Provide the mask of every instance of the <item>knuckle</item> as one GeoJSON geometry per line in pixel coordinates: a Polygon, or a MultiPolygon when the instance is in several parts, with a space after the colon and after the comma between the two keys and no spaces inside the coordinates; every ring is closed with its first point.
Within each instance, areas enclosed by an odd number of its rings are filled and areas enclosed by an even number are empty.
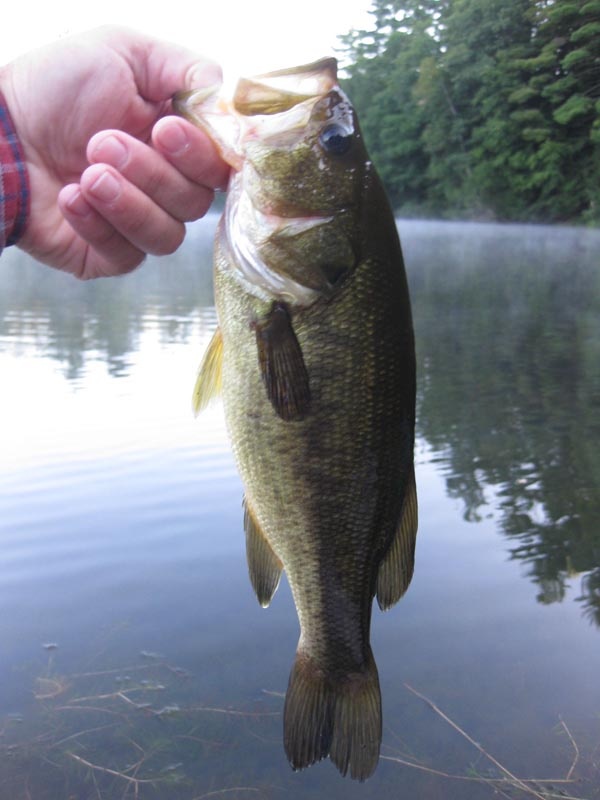
{"type": "Polygon", "coordinates": [[[183,222],[190,222],[198,219],[204,216],[210,207],[214,198],[214,191],[205,187],[196,187],[180,206],[181,210],[177,217],[183,222]]]}
{"type": "Polygon", "coordinates": [[[102,277],[109,277],[129,273],[138,267],[145,258],[145,254],[137,249],[127,241],[114,239],[109,245],[90,244],[75,276],[82,281],[87,281],[102,277]]]}
{"type": "Polygon", "coordinates": [[[164,191],[165,183],[164,175],[158,169],[152,169],[145,177],[143,187],[139,187],[144,191],[144,193],[151,197],[157,197],[164,191]]]}
{"type": "Polygon", "coordinates": [[[178,223],[170,229],[155,237],[146,249],[150,253],[154,255],[169,255],[176,251],[183,242],[185,235],[185,229],[182,223],[178,223]]]}

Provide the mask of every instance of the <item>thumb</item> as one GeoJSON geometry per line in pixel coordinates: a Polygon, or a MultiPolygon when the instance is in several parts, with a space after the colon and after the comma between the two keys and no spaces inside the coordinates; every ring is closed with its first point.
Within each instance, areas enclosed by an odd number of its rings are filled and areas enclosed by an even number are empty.
{"type": "Polygon", "coordinates": [[[132,70],[140,95],[150,102],[161,102],[169,99],[178,91],[222,83],[222,72],[219,65],[182,46],[157,39],[123,28],[111,28],[110,44],[126,58],[132,70]]]}

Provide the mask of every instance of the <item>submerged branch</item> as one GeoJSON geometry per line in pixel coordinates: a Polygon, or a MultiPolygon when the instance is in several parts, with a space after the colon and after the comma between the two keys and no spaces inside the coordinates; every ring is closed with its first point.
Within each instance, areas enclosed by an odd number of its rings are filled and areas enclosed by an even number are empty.
{"type": "Polygon", "coordinates": [[[218,796],[233,792],[243,791],[250,792],[261,793],[260,789],[253,787],[242,787],[234,787],[218,790],[214,790],[204,794],[195,797],[191,800],[206,800],[206,798],[218,796]]]}
{"type": "Polygon", "coordinates": [[[218,707],[198,706],[191,706],[180,710],[183,712],[203,712],[253,718],[281,716],[281,712],[277,711],[259,711],[255,712],[249,711],[243,711],[218,707]]]}
{"type": "Polygon", "coordinates": [[[571,733],[568,727],[562,718],[560,718],[560,722],[562,727],[566,733],[571,743],[574,750],[574,758],[570,768],[567,774],[567,780],[570,780],[572,776],[576,766],[579,760],[580,755],[578,746],[571,733]]]}
{"type": "Polygon", "coordinates": [[[502,764],[437,706],[434,702],[405,682],[406,689],[423,701],[439,716],[474,747],[497,768],[504,777],[500,779],[454,775],[430,768],[423,765],[394,757],[382,756],[383,759],[393,761],[443,777],[462,780],[474,780],[492,785],[503,794],[500,787],[504,784],[508,784],[513,788],[517,788],[528,795],[541,800],[549,800],[549,798],[562,798],[562,800],[577,800],[577,798],[570,798],[563,793],[558,794],[543,789],[544,795],[535,787],[545,783],[565,784],[574,782],[572,776],[576,765],[579,759],[579,750],[576,743],[564,721],[561,718],[561,724],[568,736],[575,751],[575,756],[565,779],[551,779],[547,780],[535,779],[521,779],[516,776],[502,764]]]}
{"type": "Polygon", "coordinates": [[[120,723],[115,722],[100,726],[79,731],[55,742],[50,745],[50,749],[53,749],[62,745],[71,740],[76,739],[88,734],[114,727],[120,723]]]}
{"type": "Polygon", "coordinates": [[[71,752],[67,754],[75,760],[85,766],[95,771],[111,775],[122,779],[134,785],[147,784],[154,784],[161,780],[157,778],[151,779],[145,779],[133,777],[119,771],[90,762],[80,756],[79,756],[71,752]]]}

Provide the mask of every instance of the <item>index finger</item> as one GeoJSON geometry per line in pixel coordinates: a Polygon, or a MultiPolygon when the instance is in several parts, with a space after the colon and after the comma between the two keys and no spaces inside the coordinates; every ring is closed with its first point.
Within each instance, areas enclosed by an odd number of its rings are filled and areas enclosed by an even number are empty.
{"type": "Polygon", "coordinates": [[[200,185],[216,189],[227,189],[230,168],[221,157],[215,145],[205,132],[182,118],[173,116],[166,116],[157,121],[152,131],[152,144],[160,152],[188,179],[200,185]]]}

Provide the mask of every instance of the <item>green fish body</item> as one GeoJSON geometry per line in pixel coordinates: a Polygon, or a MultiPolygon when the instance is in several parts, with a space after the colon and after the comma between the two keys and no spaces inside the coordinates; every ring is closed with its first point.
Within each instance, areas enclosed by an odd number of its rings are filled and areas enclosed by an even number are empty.
{"type": "Polygon", "coordinates": [[[195,406],[200,410],[217,391],[222,391],[227,424],[245,490],[244,516],[249,574],[260,604],[267,607],[284,568],[292,591],[301,632],[284,708],[284,745],[292,767],[300,769],[329,756],[342,773],[364,781],[378,763],[382,727],[379,682],[369,640],[372,601],[375,596],[384,610],[394,604],[407,589],[413,573],[417,513],[413,460],[415,409],[415,358],[409,295],[394,218],[379,180],[365,150],[354,110],[337,84],[335,60],[329,59],[240,83],[229,107],[206,93],[184,97],[179,107],[213,136],[234,168],[226,209],[217,232],[214,278],[219,327],[205,356],[195,390],[195,406]],[[234,135],[225,141],[224,130],[234,119],[234,135]]]}

